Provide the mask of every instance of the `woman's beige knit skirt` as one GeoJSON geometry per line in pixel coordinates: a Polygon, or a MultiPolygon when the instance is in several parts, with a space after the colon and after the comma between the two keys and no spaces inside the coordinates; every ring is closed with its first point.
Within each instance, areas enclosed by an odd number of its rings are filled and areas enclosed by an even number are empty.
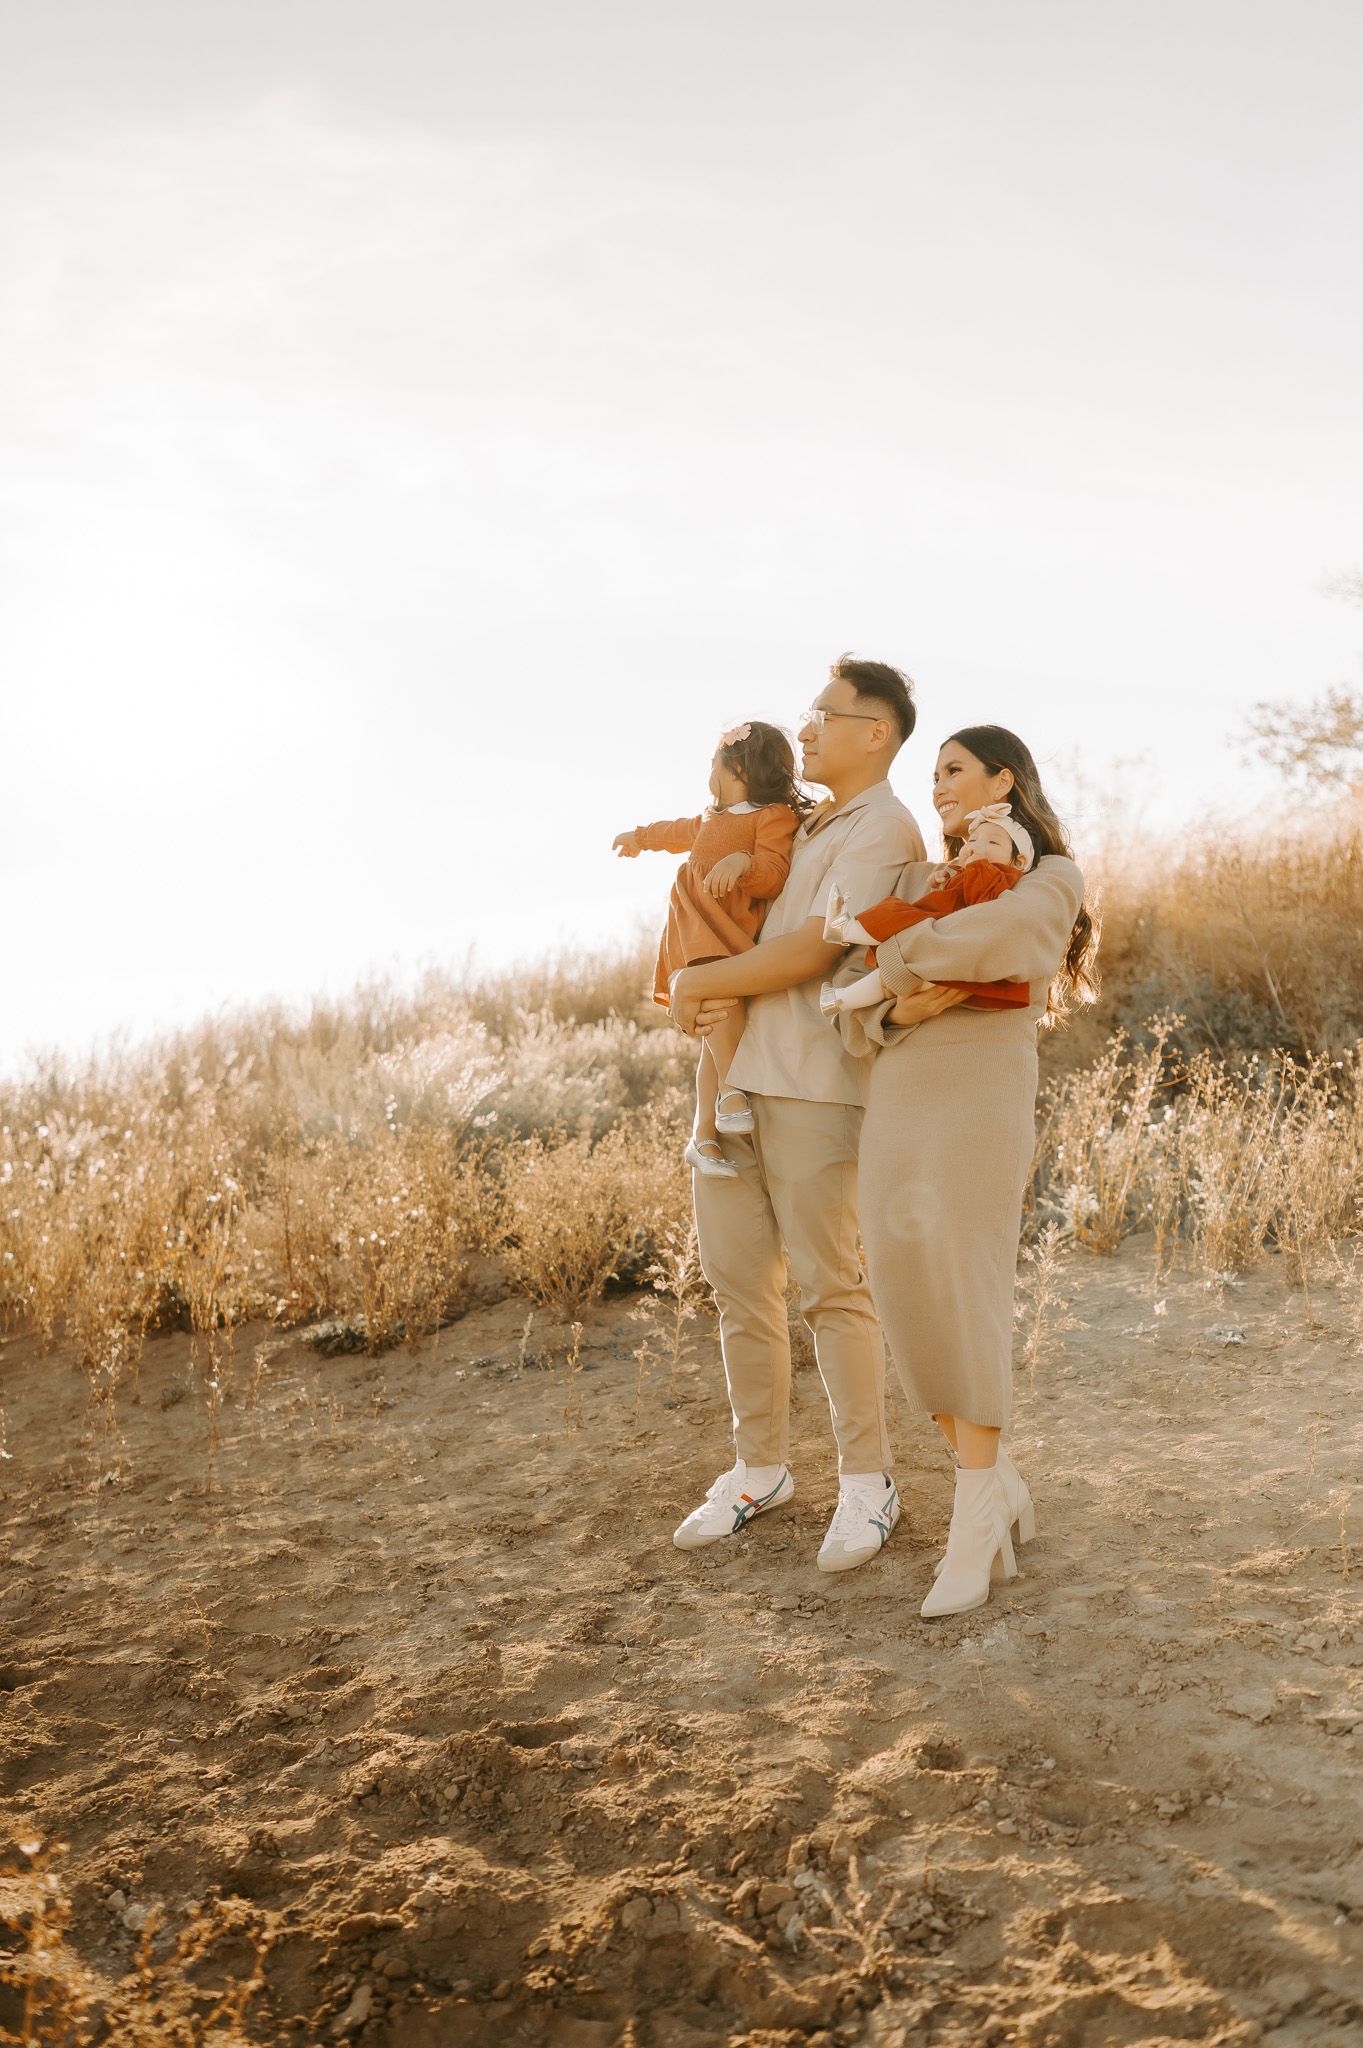
{"type": "Polygon", "coordinates": [[[862,1229],[872,1295],[912,1413],[954,1415],[983,1426],[1007,1427],[1011,1415],[1013,1306],[1023,1198],[1034,1150],[1037,1081],[1036,1010],[1011,1015],[957,1009],[925,1023],[874,1056],[861,1140],[859,1176],[862,1229]]]}

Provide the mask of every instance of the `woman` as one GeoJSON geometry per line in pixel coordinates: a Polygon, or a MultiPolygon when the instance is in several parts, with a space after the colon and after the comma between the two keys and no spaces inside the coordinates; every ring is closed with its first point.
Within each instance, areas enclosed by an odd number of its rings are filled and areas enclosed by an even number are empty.
{"type": "MultiPolygon", "coordinates": [[[[1035,1530],[1030,1494],[999,1442],[1011,1412],[1012,1309],[1022,1202],[1034,1151],[1038,1023],[1054,1023],[1071,1000],[1092,1001],[1097,931],[1083,903],[1083,879],[1025,744],[1001,726],[978,726],[956,732],[939,750],[933,793],[950,858],[961,850],[971,812],[1003,802],[1036,847],[1035,867],[996,898],[914,926],[877,945],[877,964],[891,1002],[877,1010],[845,1011],[837,1021],[849,1049],[875,1055],[860,1148],[861,1213],[872,1294],[912,1411],[933,1415],[957,1455],[956,1492],[946,1553],[921,1612],[928,1617],[967,1611],[986,1602],[996,1561],[1013,1577],[1012,1525],[1024,1540],[1035,1530]],[[1025,1009],[975,1008],[968,994],[935,986],[944,981],[1026,981],[1031,997],[1025,1009]]],[[[926,889],[933,863],[907,866],[896,891],[911,902],[926,889]]]]}

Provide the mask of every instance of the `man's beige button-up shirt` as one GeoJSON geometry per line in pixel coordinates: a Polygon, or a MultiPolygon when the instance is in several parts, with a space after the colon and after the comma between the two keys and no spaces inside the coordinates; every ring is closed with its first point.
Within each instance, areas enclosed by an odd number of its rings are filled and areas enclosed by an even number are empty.
{"type": "MultiPolygon", "coordinates": [[[[834,809],[818,811],[795,835],[788,881],[769,909],[757,944],[800,930],[812,918],[823,918],[832,884],[855,912],[892,894],[904,865],[927,857],[918,824],[884,780],[834,809]]],[[[815,976],[793,987],[747,999],[745,1032],[729,1072],[729,1084],[757,1094],[864,1106],[870,1063],[846,1053],[837,1029],[821,1013],[818,1001],[821,977],[815,976]]],[[[840,983],[864,971],[864,948],[852,948],[829,977],[840,983]]]]}

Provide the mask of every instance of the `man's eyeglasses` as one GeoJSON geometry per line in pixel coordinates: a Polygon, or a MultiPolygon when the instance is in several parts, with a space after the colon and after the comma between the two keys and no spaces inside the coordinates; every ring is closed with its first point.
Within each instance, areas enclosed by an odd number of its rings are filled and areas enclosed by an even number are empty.
{"type": "Polygon", "coordinates": [[[865,720],[869,722],[879,722],[885,714],[861,714],[821,707],[811,707],[802,713],[797,732],[811,726],[816,734],[821,733],[827,718],[852,718],[865,720]]]}

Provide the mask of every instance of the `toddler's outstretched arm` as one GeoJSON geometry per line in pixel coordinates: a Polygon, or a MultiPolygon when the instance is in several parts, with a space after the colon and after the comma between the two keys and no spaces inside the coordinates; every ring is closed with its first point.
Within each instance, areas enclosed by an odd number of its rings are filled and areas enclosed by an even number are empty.
{"type": "Polygon", "coordinates": [[[623,857],[631,858],[644,851],[659,851],[678,854],[690,853],[703,821],[700,814],[694,817],[663,821],[636,827],[615,837],[612,847],[623,857]]]}

